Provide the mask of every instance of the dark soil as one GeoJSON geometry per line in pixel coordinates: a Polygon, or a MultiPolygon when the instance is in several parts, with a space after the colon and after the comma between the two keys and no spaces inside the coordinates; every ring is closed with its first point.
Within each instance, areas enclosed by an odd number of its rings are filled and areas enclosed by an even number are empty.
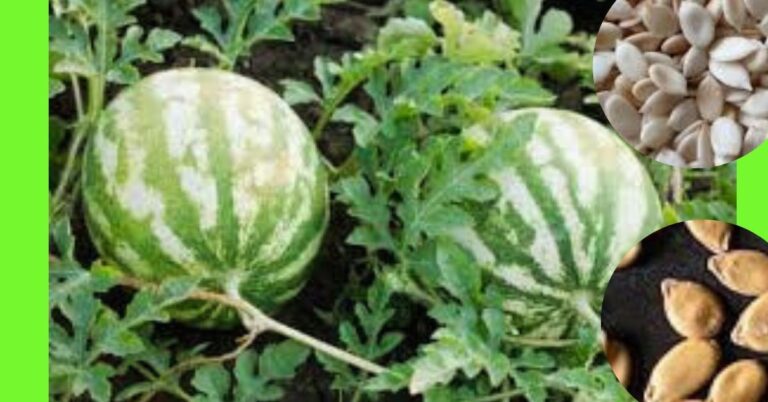
{"type": "MultiPolygon", "coordinates": [[[[295,24],[293,31],[296,38],[294,42],[267,42],[254,47],[249,58],[238,66],[237,72],[251,77],[280,92],[279,80],[287,78],[302,79],[313,83],[313,62],[316,56],[337,58],[345,52],[360,49],[374,37],[376,30],[385,19],[366,16],[365,7],[380,7],[387,2],[383,0],[357,1],[364,7],[342,4],[324,8],[322,21],[314,23],[304,22],[295,24]]],[[[314,264],[314,273],[300,295],[278,312],[276,318],[312,335],[338,345],[337,323],[323,321],[317,311],[351,311],[351,301],[363,295],[350,294],[350,279],[364,283],[370,282],[370,273],[356,268],[362,252],[343,243],[353,224],[339,205],[332,207],[332,221],[321,252],[314,264]],[[338,306],[336,300],[347,300],[338,306]]],[[[202,33],[190,10],[200,4],[202,0],[150,0],[136,12],[140,24],[147,30],[162,26],[186,35],[202,33]]],[[[332,378],[311,358],[289,386],[284,401],[338,401],[340,396],[330,388],[332,378]]],[[[179,339],[177,346],[181,350],[202,343],[210,343],[206,353],[217,354],[230,350],[241,331],[205,331],[174,324],[161,325],[157,337],[179,339]]],[[[391,357],[395,362],[404,360],[428,339],[433,329],[424,312],[410,306],[395,318],[393,327],[407,333],[406,344],[399,349],[408,351],[391,357]]],[[[609,6],[608,2],[561,0],[545,1],[545,7],[557,6],[570,12],[579,31],[595,32],[609,6]]],[[[214,64],[208,56],[186,48],[177,47],[167,55],[165,64],[142,66],[143,75],[176,66],[208,66],[214,64]]],[[[347,130],[331,126],[321,143],[321,150],[333,161],[344,157],[352,145],[347,130]]],[[[78,242],[76,253],[79,259],[87,264],[97,258],[96,251],[88,241],[87,231],[78,210],[72,225],[78,242]]],[[[70,120],[74,113],[72,99],[66,95],[58,97],[50,103],[51,114],[70,120]]],[[[580,93],[577,85],[552,88],[565,99],[577,99],[565,102],[570,108],[579,107],[580,93]]],[[[116,290],[106,296],[106,302],[116,306],[124,305],[130,298],[130,294],[116,290]]],[[[302,107],[297,111],[309,125],[317,119],[318,111],[310,107],[302,107]]],[[[266,334],[257,341],[257,348],[278,338],[266,334]]],[[[385,398],[392,401],[413,399],[403,393],[385,398]]],[[[159,402],[176,400],[166,395],[157,395],[152,401],[159,402]]],[[[602,113],[597,109],[589,109],[588,114],[602,119],[602,113]]],[[[55,178],[57,167],[53,163],[51,178],[55,178]]],[[[110,88],[108,96],[114,96],[116,89],[110,88]]],[[[129,374],[124,380],[127,384],[132,380],[129,374]]]]}

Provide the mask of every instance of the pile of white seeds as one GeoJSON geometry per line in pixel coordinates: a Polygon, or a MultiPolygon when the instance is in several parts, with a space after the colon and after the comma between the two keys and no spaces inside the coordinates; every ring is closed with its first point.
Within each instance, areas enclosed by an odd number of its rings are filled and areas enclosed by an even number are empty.
{"type": "Polygon", "coordinates": [[[750,152],[762,143],[768,134],[768,4],[768,0],[616,0],[601,26],[597,36],[593,70],[599,100],[608,119],[615,129],[640,152],[668,165],[699,168],[707,168],[728,163],[750,152]]]}

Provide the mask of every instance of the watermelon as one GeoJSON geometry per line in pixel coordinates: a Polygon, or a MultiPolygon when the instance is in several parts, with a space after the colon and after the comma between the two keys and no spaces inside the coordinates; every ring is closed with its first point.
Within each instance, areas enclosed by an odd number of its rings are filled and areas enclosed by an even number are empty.
{"type": "MultiPolygon", "coordinates": [[[[533,115],[535,119],[533,133],[526,133],[524,141],[515,156],[486,172],[485,176],[497,185],[499,195],[489,202],[474,202],[465,207],[475,221],[472,226],[464,226],[452,231],[451,237],[501,284],[505,294],[505,307],[512,316],[518,318],[516,325],[530,334],[545,338],[561,337],[578,322],[595,321],[608,280],[624,253],[646,236],[662,226],[660,201],[650,177],[631,149],[614,133],[591,119],[569,111],[541,108],[533,108],[501,113],[498,118],[507,123],[523,115],[533,115]]],[[[490,131],[480,126],[475,126],[464,133],[470,152],[482,152],[493,144],[490,131]]]]}
{"type": "MultiPolygon", "coordinates": [[[[301,120],[279,96],[257,82],[232,73],[209,69],[186,68],[162,72],[148,77],[122,92],[106,108],[90,141],[84,157],[82,183],[87,224],[92,238],[101,256],[134,277],[154,283],[173,276],[196,276],[211,290],[237,289],[242,297],[265,311],[270,311],[296,294],[307,278],[309,264],[319,248],[328,219],[327,177],[313,140],[301,120]]],[[[207,303],[190,303],[173,310],[173,317],[204,327],[223,326],[234,322],[235,314],[221,306],[207,303]]]]}

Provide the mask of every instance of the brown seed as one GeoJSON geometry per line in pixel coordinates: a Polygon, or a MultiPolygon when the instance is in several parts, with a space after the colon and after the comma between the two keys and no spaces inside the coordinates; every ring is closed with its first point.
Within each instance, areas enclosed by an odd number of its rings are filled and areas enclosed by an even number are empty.
{"type": "Polygon", "coordinates": [[[687,127],[699,120],[700,117],[696,103],[694,99],[687,99],[680,103],[672,110],[668,123],[673,129],[680,131],[684,130],[687,127]]]}
{"type": "Polygon", "coordinates": [[[742,313],[731,335],[731,339],[735,344],[757,352],[768,353],[768,293],[765,293],[750,304],[742,313]]]}
{"type": "Polygon", "coordinates": [[[691,47],[683,59],[683,73],[686,78],[693,78],[703,73],[707,69],[708,65],[709,57],[707,52],[697,47],[691,47]]]}
{"type": "Polygon", "coordinates": [[[712,220],[693,220],[684,222],[694,238],[706,248],[716,254],[726,252],[729,248],[729,243],[732,229],[731,225],[725,222],[712,220]]]}
{"type": "Polygon", "coordinates": [[[690,338],[711,338],[716,336],[722,327],[725,316],[722,306],[716,295],[707,288],[694,282],[671,279],[667,279],[661,282],[661,289],[664,302],[664,308],[666,316],[670,324],[680,335],[690,338]]]}
{"type": "Polygon", "coordinates": [[[647,5],[642,7],[641,14],[642,19],[649,32],[650,32],[656,36],[663,37],[674,35],[678,30],[678,22],[677,17],[674,12],[670,7],[663,5],[647,5]]]}
{"type": "Polygon", "coordinates": [[[605,109],[606,116],[616,130],[624,137],[630,139],[639,139],[641,128],[641,119],[640,115],[631,103],[618,94],[613,94],[606,100],[605,109]]]}
{"type": "Polygon", "coordinates": [[[633,17],[635,14],[634,8],[631,6],[627,0],[616,0],[611,7],[608,12],[606,18],[607,20],[612,21],[625,20],[633,17]]]}
{"type": "Polygon", "coordinates": [[[665,53],[672,55],[679,55],[684,53],[690,49],[691,45],[685,37],[681,34],[677,34],[668,38],[662,42],[661,46],[661,50],[665,53]]]}
{"type": "Polygon", "coordinates": [[[640,101],[644,102],[646,100],[657,90],[656,86],[653,83],[649,78],[644,78],[634,84],[631,91],[634,97],[640,101]]]}
{"type": "Polygon", "coordinates": [[[600,27],[597,35],[595,41],[595,50],[611,50],[615,48],[616,42],[620,39],[622,34],[620,28],[614,24],[609,22],[603,22],[600,27]]]}
{"type": "Polygon", "coordinates": [[[710,340],[694,339],[688,339],[677,344],[661,358],[654,368],[645,392],[645,402],[664,402],[681,400],[695,393],[710,380],[716,369],[720,358],[720,349],[716,342],[710,340]]]}
{"type": "Polygon", "coordinates": [[[658,90],[647,98],[640,109],[641,113],[651,116],[659,117],[668,116],[672,109],[678,104],[682,97],[677,95],[672,95],[660,90],[658,90]]]}
{"type": "Polygon", "coordinates": [[[652,51],[650,52],[645,52],[644,55],[649,65],[658,64],[663,64],[672,67],[677,67],[677,62],[672,57],[664,53],[652,51]]]}
{"type": "Polygon", "coordinates": [[[762,365],[757,360],[742,360],[731,364],[717,375],[710,389],[707,402],[759,402],[761,396],[765,393],[768,381],[768,375],[762,365]]]}
{"type": "Polygon", "coordinates": [[[705,78],[701,81],[697,90],[697,95],[696,99],[701,117],[708,121],[713,121],[722,115],[724,104],[724,94],[723,89],[719,82],[710,74],[707,74],[705,78]]]}
{"type": "Polygon", "coordinates": [[[708,268],[726,287],[737,293],[748,296],[756,296],[768,292],[768,255],[759,251],[753,250],[733,250],[717,255],[711,257],[708,262],[708,268]]]}
{"type": "Polygon", "coordinates": [[[622,343],[616,340],[606,339],[604,343],[604,350],[608,361],[614,373],[621,384],[628,386],[631,380],[632,362],[630,353],[627,347],[622,343]]]}
{"type": "Polygon", "coordinates": [[[657,149],[668,143],[673,138],[674,134],[672,128],[667,125],[666,119],[662,118],[652,118],[642,126],[640,137],[641,143],[645,146],[652,149],[657,149]]]}
{"type": "Polygon", "coordinates": [[[633,247],[625,254],[617,265],[617,269],[625,268],[631,265],[637,258],[640,252],[641,248],[640,244],[638,244],[633,247]]]}
{"type": "Polygon", "coordinates": [[[714,165],[714,155],[711,143],[710,127],[706,124],[703,124],[700,129],[699,133],[699,137],[697,147],[697,160],[702,167],[709,168],[714,165]]]}
{"type": "Polygon", "coordinates": [[[680,133],[675,140],[675,149],[686,161],[691,162],[697,159],[697,155],[698,139],[699,135],[698,132],[690,132],[686,134],[680,133]],[[678,137],[680,139],[678,142],[678,137]]]}
{"type": "Polygon", "coordinates": [[[631,43],[639,49],[644,52],[648,52],[658,50],[663,38],[657,37],[646,31],[642,31],[630,35],[625,38],[625,41],[631,43]]]}

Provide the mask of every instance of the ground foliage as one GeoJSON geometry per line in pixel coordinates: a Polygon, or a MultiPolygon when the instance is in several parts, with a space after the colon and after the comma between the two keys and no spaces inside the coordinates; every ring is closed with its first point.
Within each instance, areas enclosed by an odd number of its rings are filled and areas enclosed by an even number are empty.
{"type": "MultiPolygon", "coordinates": [[[[600,355],[595,328],[584,328],[565,340],[527,338],[501,310],[504,292],[475,269],[469,256],[439,236],[447,228],[472,221],[455,203],[483,199],[490,191],[476,175],[515,147],[515,138],[530,130],[530,120],[496,128],[513,132],[480,159],[464,159],[462,130],[502,110],[528,106],[570,106],[592,114],[590,52],[594,38],[575,31],[571,16],[538,0],[458,1],[394,0],[374,5],[324,0],[218,0],[185,2],[196,28],[177,32],[172,27],[142,26],[135,17],[149,7],[143,0],[50,0],[50,94],[53,104],[50,129],[50,368],[51,400],[257,401],[328,398],[327,390],[312,392],[306,377],[321,377],[320,386],[331,390],[339,400],[388,400],[420,395],[426,400],[629,401],[600,355]],[[367,373],[292,340],[264,337],[217,359],[232,343],[220,342],[222,334],[234,339],[240,332],[223,332],[185,340],[164,309],[195,296],[199,290],[196,278],[178,278],[148,287],[132,282],[104,260],[76,257],[75,249],[89,243],[80,212],[78,170],[80,152],[107,99],[120,88],[167,64],[166,55],[191,50],[193,63],[249,73],[247,66],[261,49],[296,40],[292,24],[316,24],[325,13],[346,7],[381,25],[361,48],[315,58],[312,76],[287,72],[273,86],[298,108],[327,157],[332,176],[334,222],[325,245],[342,249],[336,273],[347,276],[328,301],[310,312],[322,335],[354,354],[387,367],[382,373],[367,373]],[[342,143],[349,140],[344,152],[333,152],[327,144],[342,143]],[[577,101],[565,99],[567,93],[578,93],[577,101]]],[[[734,220],[735,168],[726,167],[708,171],[678,171],[647,161],[648,168],[661,193],[668,222],[696,217],[734,220]]],[[[300,297],[314,297],[312,280],[300,297]]]]}

